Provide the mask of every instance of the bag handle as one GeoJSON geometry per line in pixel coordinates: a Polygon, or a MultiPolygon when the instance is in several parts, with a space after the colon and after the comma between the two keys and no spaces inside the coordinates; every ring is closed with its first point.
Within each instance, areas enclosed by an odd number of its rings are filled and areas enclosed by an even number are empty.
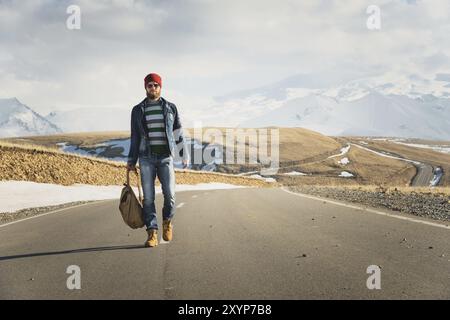
{"type": "MultiPolygon", "coordinates": [[[[137,182],[139,195],[139,200],[141,205],[143,205],[143,200],[142,196],[141,183],[139,175],[137,171],[137,166],[135,170],[133,170],[135,173],[137,178],[137,182]]],[[[130,184],[130,170],[127,170],[126,184],[131,187],[130,184]]]]}

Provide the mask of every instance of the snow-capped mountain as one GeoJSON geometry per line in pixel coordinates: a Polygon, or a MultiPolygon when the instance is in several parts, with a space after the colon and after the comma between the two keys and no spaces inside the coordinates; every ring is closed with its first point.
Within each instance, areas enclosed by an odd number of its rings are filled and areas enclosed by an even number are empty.
{"type": "Polygon", "coordinates": [[[356,100],[372,92],[377,92],[383,95],[400,95],[412,98],[421,98],[426,96],[435,97],[450,97],[450,91],[448,86],[449,82],[439,79],[436,75],[435,79],[429,79],[423,78],[417,75],[401,76],[385,75],[382,77],[377,77],[357,79],[346,82],[342,84],[319,90],[318,93],[334,98],[338,101],[349,101],[356,100]]]}
{"type": "Polygon", "coordinates": [[[46,117],[46,119],[59,126],[65,132],[81,132],[104,131],[122,131],[130,130],[131,109],[105,108],[98,107],[96,108],[82,108],[65,111],[51,111],[46,117]]]}
{"type": "Polygon", "coordinates": [[[427,96],[425,100],[401,95],[384,95],[375,91],[371,91],[367,94],[355,99],[337,101],[336,99],[318,94],[313,94],[306,97],[293,99],[285,102],[282,106],[259,117],[244,122],[239,126],[248,127],[280,126],[295,127],[303,127],[329,135],[387,136],[402,137],[412,137],[429,139],[450,140],[450,99],[427,96]]]}
{"type": "MultiPolygon", "coordinates": [[[[279,99],[268,106],[267,101],[273,100],[272,96],[265,96],[264,87],[260,91],[254,90],[251,94],[259,94],[259,101],[252,105],[253,110],[257,110],[251,118],[239,122],[239,127],[263,127],[267,126],[294,127],[302,127],[317,131],[327,135],[357,135],[388,136],[450,140],[450,100],[447,85],[439,81],[424,80],[416,76],[411,79],[400,79],[388,83],[376,78],[353,80],[341,85],[328,88],[309,88],[297,87],[285,88],[285,96],[278,94],[279,99]]],[[[240,111],[227,109],[228,115],[240,111]]],[[[239,105],[239,101],[234,100],[234,104],[239,105]]]]}
{"type": "Polygon", "coordinates": [[[9,99],[0,99],[0,137],[12,137],[38,135],[48,135],[63,132],[60,128],[31,109],[27,106],[23,104],[16,98],[9,99]]]}
{"type": "MultiPolygon", "coordinates": [[[[437,74],[432,80],[415,75],[404,75],[400,77],[394,75],[357,79],[341,79],[329,77],[309,75],[296,75],[263,87],[226,94],[203,103],[191,105],[187,102],[181,114],[184,126],[191,127],[198,121],[204,126],[235,127],[262,127],[269,126],[292,127],[302,127],[328,135],[361,135],[450,140],[450,74],[437,74]]],[[[103,108],[85,108],[66,111],[56,110],[48,114],[44,119],[15,99],[0,100],[0,136],[11,136],[37,134],[50,134],[51,130],[69,132],[110,131],[130,131],[131,109],[103,108]],[[36,119],[47,120],[41,125],[30,120],[33,114],[36,119]],[[46,131],[46,125],[50,131],[46,131]]]]}

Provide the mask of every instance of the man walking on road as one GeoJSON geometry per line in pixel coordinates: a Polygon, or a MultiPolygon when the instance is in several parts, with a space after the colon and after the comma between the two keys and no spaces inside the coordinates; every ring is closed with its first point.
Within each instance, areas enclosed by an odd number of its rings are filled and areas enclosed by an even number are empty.
{"type": "Polygon", "coordinates": [[[158,245],[158,227],[155,203],[155,179],[157,175],[161,184],[164,201],[162,212],[163,218],[163,232],[162,236],[165,241],[173,240],[173,225],[172,220],[175,213],[175,175],[173,162],[175,155],[179,155],[179,149],[182,150],[183,168],[187,167],[188,155],[180,119],[176,106],[161,97],[162,79],[157,73],[150,73],[145,77],[144,82],[147,97],[139,104],[133,107],[131,114],[131,138],[127,166],[127,171],[136,171],[136,164],[138,157],[141,174],[141,182],[144,194],[143,209],[144,221],[147,229],[148,237],[145,247],[154,247],[158,245]]]}

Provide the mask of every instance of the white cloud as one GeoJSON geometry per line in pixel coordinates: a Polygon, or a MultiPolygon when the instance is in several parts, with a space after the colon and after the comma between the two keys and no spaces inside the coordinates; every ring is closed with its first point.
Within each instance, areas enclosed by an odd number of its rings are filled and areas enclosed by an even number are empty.
{"type": "Polygon", "coordinates": [[[384,0],[376,2],[381,7],[382,28],[378,31],[369,31],[366,26],[366,8],[372,1],[255,1],[218,1],[196,0],[187,1],[101,0],[60,1],[52,0],[0,0],[0,97],[16,96],[38,110],[65,109],[84,106],[109,106],[129,108],[141,99],[144,94],[142,80],[147,72],[158,71],[163,77],[165,93],[184,98],[177,102],[196,108],[191,102],[206,99],[211,96],[271,83],[297,73],[328,74],[332,77],[345,79],[356,73],[360,77],[395,73],[399,75],[420,74],[431,79],[438,73],[448,73],[448,58],[450,54],[450,43],[448,39],[450,4],[447,0],[423,1],[384,0]],[[82,29],[70,31],[65,28],[66,9],[69,4],[79,4],[82,15],[82,29]]]}

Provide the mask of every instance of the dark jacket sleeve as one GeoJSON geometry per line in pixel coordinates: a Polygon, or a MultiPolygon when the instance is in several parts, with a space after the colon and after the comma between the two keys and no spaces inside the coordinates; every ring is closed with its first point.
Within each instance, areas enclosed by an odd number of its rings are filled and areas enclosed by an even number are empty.
{"type": "Polygon", "coordinates": [[[130,146],[127,163],[130,165],[136,165],[138,159],[140,142],[141,137],[139,131],[139,129],[137,121],[137,117],[136,108],[133,108],[131,115],[131,131],[130,146]]]}

